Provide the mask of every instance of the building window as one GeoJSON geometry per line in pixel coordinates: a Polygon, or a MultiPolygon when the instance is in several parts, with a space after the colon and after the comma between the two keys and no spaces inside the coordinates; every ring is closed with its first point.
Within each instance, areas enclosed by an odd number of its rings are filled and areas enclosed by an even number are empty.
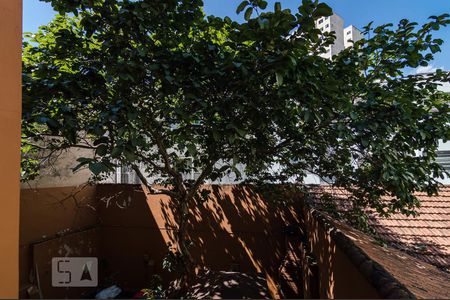
{"type": "Polygon", "coordinates": [[[329,24],[327,24],[326,23],[325,28],[329,28],[329,24]]]}
{"type": "Polygon", "coordinates": [[[442,166],[446,171],[450,171],[450,150],[444,150],[440,151],[437,151],[437,155],[436,162],[442,166]]]}
{"type": "Polygon", "coordinates": [[[324,20],[322,19],[321,18],[318,22],[318,24],[322,24],[324,20]]]}
{"type": "Polygon", "coordinates": [[[348,30],[347,35],[350,35],[351,33],[351,31],[349,31],[348,30]]]}
{"type": "Polygon", "coordinates": [[[122,166],[120,169],[120,183],[125,184],[137,184],[141,183],[139,178],[136,173],[131,167],[127,166],[122,166]]]}

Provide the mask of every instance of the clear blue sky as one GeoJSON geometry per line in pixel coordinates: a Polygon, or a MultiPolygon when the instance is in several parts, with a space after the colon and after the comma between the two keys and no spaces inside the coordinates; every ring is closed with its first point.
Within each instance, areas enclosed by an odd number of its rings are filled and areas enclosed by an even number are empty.
{"type": "MultiPolygon", "coordinates": [[[[416,21],[420,23],[426,21],[428,16],[446,13],[450,13],[450,0],[325,0],[325,2],[331,6],[337,14],[344,18],[346,25],[352,24],[357,27],[361,28],[373,20],[375,24],[396,23],[401,19],[405,18],[416,21]]],[[[36,0],[23,0],[24,11],[23,20],[23,30],[33,32],[41,25],[45,24],[52,19],[54,13],[50,5],[36,0]]],[[[204,0],[206,13],[218,16],[229,16],[233,19],[240,20],[242,16],[236,16],[235,9],[242,0],[204,0]]],[[[450,27],[446,27],[435,37],[440,37],[446,42],[442,48],[442,52],[436,55],[433,65],[435,67],[450,70],[450,27]]],[[[284,8],[296,9],[302,0],[279,0],[284,8]]],[[[276,0],[268,0],[270,9],[276,0]]]]}

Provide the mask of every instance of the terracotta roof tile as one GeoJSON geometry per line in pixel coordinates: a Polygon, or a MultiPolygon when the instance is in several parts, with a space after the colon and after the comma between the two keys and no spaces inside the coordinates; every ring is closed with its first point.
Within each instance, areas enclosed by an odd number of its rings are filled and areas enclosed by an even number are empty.
{"type": "MultiPolygon", "coordinates": [[[[394,214],[388,218],[382,218],[372,210],[367,210],[370,215],[369,223],[375,230],[378,235],[390,245],[426,262],[434,265],[445,271],[450,272],[450,186],[444,186],[439,191],[439,195],[435,196],[429,196],[425,193],[415,193],[421,202],[421,206],[417,211],[419,215],[407,217],[401,214],[394,214]]],[[[343,189],[325,185],[321,186],[315,186],[310,190],[315,204],[321,206],[320,195],[327,194],[331,195],[338,211],[348,211],[351,207],[351,203],[348,199],[350,193],[343,189]]],[[[383,201],[390,201],[386,197],[383,201]]]]}
{"type": "MultiPolygon", "coordinates": [[[[421,254],[416,257],[409,255],[404,251],[390,247],[383,247],[375,240],[369,236],[353,228],[342,222],[334,220],[331,217],[321,213],[317,210],[313,210],[313,214],[317,221],[321,223],[331,235],[338,247],[342,250],[358,269],[378,291],[380,294],[380,298],[402,298],[437,299],[450,299],[450,274],[442,271],[429,263],[436,260],[426,254],[421,254]]],[[[445,258],[439,258],[441,263],[445,265],[445,258]]]]}

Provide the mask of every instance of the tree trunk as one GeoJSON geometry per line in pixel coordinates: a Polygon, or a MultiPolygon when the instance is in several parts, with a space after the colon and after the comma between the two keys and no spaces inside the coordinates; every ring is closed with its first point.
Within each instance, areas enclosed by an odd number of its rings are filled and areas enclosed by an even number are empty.
{"type": "Polygon", "coordinates": [[[175,235],[175,239],[177,250],[181,256],[180,266],[181,272],[179,275],[179,285],[182,291],[187,291],[190,285],[191,281],[195,275],[195,266],[189,248],[188,242],[189,208],[188,197],[184,196],[177,206],[178,208],[176,214],[176,222],[178,223],[178,227],[177,231],[175,235]]]}

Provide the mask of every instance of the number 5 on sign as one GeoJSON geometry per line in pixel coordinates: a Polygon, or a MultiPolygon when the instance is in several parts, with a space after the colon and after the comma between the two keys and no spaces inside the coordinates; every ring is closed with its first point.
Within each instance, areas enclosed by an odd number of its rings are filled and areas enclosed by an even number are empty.
{"type": "Polygon", "coordinates": [[[70,263],[70,260],[66,259],[60,259],[58,260],[57,261],[57,272],[62,276],[57,276],[61,278],[65,277],[63,275],[63,274],[67,274],[67,280],[63,280],[58,282],[60,284],[70,284],[71,282],[71,272],[69,271],[63,270],[62,264],[70,263]]]}
{"type": "Polygon", "coordinates": [[[52,287],[95,287],[98,283],[98,260],[94,257],[56,257],[52,259],[52,287]]]}

